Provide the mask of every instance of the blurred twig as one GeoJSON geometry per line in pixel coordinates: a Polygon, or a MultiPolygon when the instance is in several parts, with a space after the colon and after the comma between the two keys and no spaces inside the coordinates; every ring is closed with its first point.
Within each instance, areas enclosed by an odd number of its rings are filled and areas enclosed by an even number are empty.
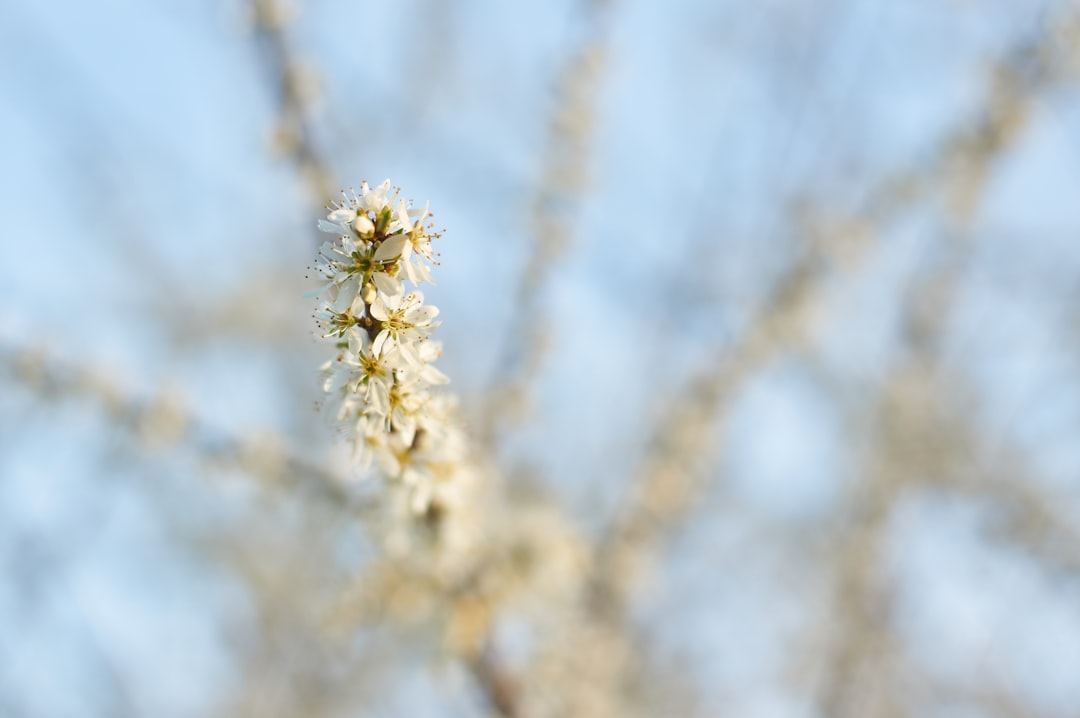
{"type": "Polygon", "coordinates": [[[490,448],[507,423],[519,421],[528,410],[530,387],[542,367],[547,353],[548,327],[542,315],[540,294],[555,269],[575,240],[575,228],[583,195],[589,185],[589,166],[598,102],[607,64],[608,24],[612,0],[584,0],[581,7],[588,35],[582,46],[568,57],[557,78],[555,102],[550,119],[538,185],[529,210],[529,252],[514,301],[507,336],[503,338],[485,413],[481,440],[490,448]]]}
{"type": "Polygon", "coordinates": [[[251,0],[252,17],[256,36],[268,79],[273,84],[278,102],[276,140],[296,166],[302,178],[306,183],[313,201],[320,206],[335,193],[333,174],[325,157],[317,145],[312,118],[311,99],[313,92],[310,77],[294,54],[287,33],[289,8],[279,0],[251,0]]]}
{"type": "MultiPolygon", "coordinates": [[[[971,457],[978,455],[976,432],[968,414],[949,406],[958,399],[956,378],[945,379],[939,356],[944,324],[971,254],[967,228],[974,216],[993,165],[1019,137],[1036,98],[1061,79],[1061,69],[1071,65],[1072,43],[1060,39],[1076,36],[1076,18],[1069,18],[1061,27],[1046,25],[1042,35],[1016,49],[992,68],[990,100],[979,122],[949,138],[933,164],[929,183],[901,175],[884,186],[904,189],[879,195],[869,206],[873,214],[888,216],[933,186],[947,201],[955,226],[948,236],[954,240],[938,248],[946,257],[930,265],[909,287],[904,298],[903,324],[908,342],[907,355],[883,384],[881,401],[871,410],[873,449],[868,458],[866,486],[854,496],[853,513],[835,555],[834,613],[844,619],[837,626],[832,657],[823,676],[819,705],[824,714],[838,717],[864,715],[870,698],[859,678],[864,670],[874,671],[879,685],[875,700],[884,702],[880,711],[900,711],[888,666],[893,664],[886,646],[895,646],[883,568],[884,541],[888,520],[899,498],[915,489],[971,473],[971,457]]],[[[1009,481],[979,484],[976,493],[1028,498],[1010,506],[1010,526],[1038,523],[1047,515],[1031,491],[1016,491],[1009,481]]]]}
{"type": "Polygon", "coordinates": [[[782,351],[790,349],[804,338],[815,296],[827,272],[829,249],[823,245],[807,247],[776,286],[776,290],[736,345],[719,350],[714,364],[687,384],[675,401],[670,404],[648,445],[644,465],[630,488],[598,548],[599,555],[593,590],[601,612],[621,611],[635,583],[666,533],[682,522],[704,488],[702,477],[711,457],[719,416],[737,387],[782,351]]]}
{"type": "Polygon", "coordinates": [[[226,465],[251,473],[271,485],[289,486],[330,505],[362,512],[369,507],[345,489],[345,480],[295,454],[281,438],[268,433],[255,434],[245,437],[229,436],[189,413],[175,400],[165,397],[142,399],[130,395],[103,371],[83,365],[62,361],[41,350],[0,345],[0,369],[13,381],[29,389],[40,399],[53,402],[66,402],[76,400],[96,402],[115,426],[122,428],[144,445],[153,448],[180,446],[190,449],[209,468],[226,465]]]}
{"type": "MultiPolygon", "coordinates": [[[[618,578],[631,565],[636,564],[693,503],[700,488],[696,475],[707,462],[703,455],[712,445],[709,427],[717,422],[716,413],[733,390],[779,353],[790,350],[804,336],[818,296],[829,276],[828,269],[853,248],[833,237],[816,237],[791,264],[791,268],[775,283],[776,291],[736,344],[719,352],[725,358],[687,385],[654,432],[646,464],[626,498],[602,548],[611,575],[603,579],[609,591],[628,577],[618,578]]],[[[1055,33],[1020,47],[993,69],[990,102],[981,121],[958,131],[941,144],[933,160],[914,170],[905,170],[888,176],[867,195],[863,215],[873,228],[883,226],[938,187],[954,200],[954,207],[965,213],[972,212],[991,165],[1018,137],[1033,97],[1058,77],[1057,67],[1066,65],[1059,54],[1069,46],[1061,41],[1076,34],[1071,20],[1055,33]],[[1057,42],[1052,53],[1044,46],[1052,40],[1057,42]]],[[[939,295],[915,291],[913,296],[933,296],[935,301],[920,305],[932,310],[920,315],[928,320],[943,316],[939,295]]],[[[859,238],[864,244],[874,238],[872,230],[859,238]]],[[[628,586],[614,592],[625,595],[628,586]]]]}

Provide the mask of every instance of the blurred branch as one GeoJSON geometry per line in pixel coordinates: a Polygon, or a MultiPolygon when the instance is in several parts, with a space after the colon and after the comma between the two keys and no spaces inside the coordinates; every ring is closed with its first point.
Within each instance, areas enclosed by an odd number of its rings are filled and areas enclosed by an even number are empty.
{"type": "Polygon", "coordinates": [[[239,677],[221,715],[256,718],[268,716],[337,716],[360,705],[364,705],[385,688],[385,657],[355,651],[355,635],[337,630],[327,619],[328,607],[334,603],[353,567],[342,561],[341,550],[357,527],[351,517],[310,510],[270,512],[262,505],[252,518],[212,538],[206,547],[249,587],[248,617],[250,629],[234,637],[239,677]]]}
{"type": "Polygon", "coordinates": [[[865,716],[869,704],[882,711],[903,712],[896,699],[906,681],[892,672],[904,664],[902,641],[893,634],[892,609],[894,590],[889,578],[890,521],[901,499],[923,492],[949,492],[990,508],[988,528],[991,538],[1018,546],[1032,558],[1068,576],[1080,576],[1080,537],[1063,501],[1054,501],[1010,449],[987,446],[974,419],[979,413],[958,401],[957,379],[933,370],[933,364],[915,361],[895,373],[885,384],[878,403],[858,423],[872,426],[862,483],[854,489],[848,514],[820,556],[824,571],[831,564],[833,607],[827,628],[833,647],[821,675],[818,705],[823,716],[865,716]]]}
{"type": "Polygon", "coordinates": [[[1066,507],[1070,505],[1064,499],[1056,501],[1019,460],[999,457],[992,466],[982,467],[979,473],[970,471],[944,476],[942,482],[945,488],[958,492],[971,498],[990,502],[995,507],[990,526],[992,535],[1022,549],[1039,562],[1064,575],[1080,577],[1080,536],[1075,517],[1067,515],[1066,507]]]}
{"type": "Polygon", "coordinates": [[[296,58],[286,32],[290,10],[279,0],[250,0],[256,40],[260,50],[268,80],[273,84],[278,102],[278,113],[276,139],[285,153],[296,166],[307,185],[312,198],[319,207],[335,193],[332,170],[314,139],[311,103],[313,91],[311,76],[296,58]]]}
{"type": "Polygon", "coordinates": [[[973,123],[961,127],[944,138],[930,154],[930,159],[920,166],[893,173],[877,183],[861,203],[863,216],[880,224],[919,202],[940,194],[962,221],[968,221],[977,208],[992,167],[1017,140],[1025,127],[1036,97],[1071,78],[1075,71],[1077,42],[1080,38],[1080,16],[1068,16],[1058,23],[1044,25],[1040,34],[1014,48],[988,69],[989,90],[986,105],[973,123]]]}
{"type": "MultiPolygon", "coordinates": [[[[597,614],[622,611],[634,581],[668,532],[681,523],[704,489],[702,478],[713,444],[714,429],[735,390],[773,358],[797,345],[805,332],[809,313],[828,275],[821,270],[845,248],[825,240],[818,251],[807,249],[794,261],[749,331],[713,368],[693,380],[665,416],[650,443],[646,463],[600,547],[599,569],[592,588],[597,614]]],[[[1058,77],[1059,46],[1051,53],[1037,41],[1017,49],[992,72],[992,94],[984,119],[944,140],[933,161],[916,171],[905,171],[889,176],[868,195],[864,217],[871,227],[881,226],[940,186],[959,215],[966,217],[974,212],[993,162],[1018,139],[1035,96],[1058,77]]],[[[823,715],[844,716],[856,669],[867,664],[871,654],[882,660],[897,660],[884,620],[888,603],[876,568],[887,519],[912,472],[901,469],[913,454],[909,452],[889,452],[893,459],[877,463],[882,474],[859,497],[838,563],[836,595],[842,602],[835,612],[845,623],[822,696],[823,715]]],[[[943,291],[952,285],[963,263],[958,256],[946,272],[930,277],[934,292],[926,283],[915,288],[910,297],[932,298],[918,305],[924,310],[911,325],[923,348],[945,314],[943,291]]],[[[935,437],[924,433],[914,455],[921,455],[935,437]]],[[[924,414],[898,412],[925,429],[924,414]]],[[[898,416],[894,409],[881,408],[879,416],[898,416]]]]}
{"type": "Polygon", "coordinates": [[[515,680],[494,657],[490,647],[483,650],[469,662],[470,668],[489,704],[496,714],[505,718],[516,718],[521,715],[518,705],[518,690],[515,680]]]}
{"type": "Polygon", "coordinates": [[[80,365],[60,361],[40,350],[0,345],[0,370],[7,374],[9,379],[27,388],[43,401],[54,402],[84,400],[98,403],[111,422],[148,448],[187,446],[209,468],[224,465],[235,467],[259,477],[268,485],[286,486],[333,506],[361,511],[371,508],[345,489],[345,480],[294,454],[281,438],[268,433],[239,437],[226,435],[188,413],[177,401],[164,397],[143,400],[129,395],[102,372],[80,365]]]}
{"type": "Polygon", "coordinates": [[[497,433],[509,422],[519,422],[529,409],[531,386],[546,360],[549,328],[542,315],[540,293],[563,257],[573,244],[582,198],[589,186],[589,163],[596,122],[597,103],[607,64],[608,23],[612,0],[584,0],[582,5],[588,36],[582,46],[567,58],[557,77],[555,104],[548,125],[548,134],[538,186],[529,211],[530,245],[511,313],[512,321],[503,340],[492,383],[480,438],[489,448],[495,444],[497,433]]]}
{"type": "Polygon", "coordinates": [[[804,340],[817,293],[826,276],[833,245],[815,244],[806,247],[775,287],[775,291],[738,343],[718,351],[714,365],[689,382],[666,412],[649,442],[644,465],[598,547],[598,568],[593,589],[600,611],[621,611],[633,586],[668,532],[683,521],[705,487],[703,476],[712,457],[717,426],[723,422],[722,414],[730,407],[729,398],[744,382],[783,351],[792,349],[804,340]]]}
{"type": "MultiPolygon", "coordinates": [[[[954,241],[942,248],[947,258],[928,266],[906,291],[903,320],[909,341],[907,357],[882,386],[882,397],[871,413],[874,432],[865,489],[855,497],[852,516],[837,550],[828,552],[837,557],[833,593],[838,620],[833,657],[823,677],[819,706],[823,714],[836,717],[865,715],[869,700],[861,672],[876,669],[878,699],[886,703],[880,710],[899,712],[888,647],[898,650],[892,631],[883,557],[889,519],[899,498],[916,488],[972,473],[971,458],[977,455],[977,434],[969,414],[955,408],[960,382],[942,377],[938,353],[945,322],[972,250],[967,228],[977,209],[993,165],[1020,138],[1036,98],[1061,78],[1061,68],[1072,66],[1073,46],[1060,40],[1077,34],[1076,18],[1069,18],[1061,28],[1045,25],[1041,36],[1013,50],[990,70],[990,101],[979,122],[946,140],[928,178],[900,175],[891,179],[869,205],[871,215],[889,216],[935,186],[947,200],[957,226],[947,235],[954,241]]],[[[1036,494],[999,481],[966,486],[979,492],[1006,493],[1011,525],[1045,527],[1047,514],[1036,494]]]]}
{"type": "Polygon", "coordinates": [[[818,704],[822,714],[836,717],[865,715],[867,705],[874,705],[875,715],[904,715],[891,668],[901,650],[891,631],[891,590],[886,575],[889,521],[898,502],[922,476],[967,455],[966,449],[949,430],[949,419],[941,415],[937,397],[927,377],[920,371],[899,370],[890,378],[859,424],[869,423],[870,440],[861,482],[852,489],[848,511],[825,551],[827,568],[831,562],[832,619],[827,627],[830,646],[823,664],[818,704]],[[869,693],[878,697],[883,704],[869,703],[869,693]]]}
{"type": "MultiPolygon", "coordinates": [[[[813,309],[829,275],[827,269],[841,261],[854,247],[840,237],[815,236],[775,285],[775,291],[747,332],[734,346],[722,349],[724,358],[711,369],[690,383],[659,425],[651,442],[645,467],[627,498],[601,549],[610,574],[600,582],[617,595],[625,595],[628,587],[615,588],[636,572],[627,568],[639,562],[696,500],[702,487],[697,476],[708,461],[702,454],[711,448],[713,435],[707,426],[717,424],[727,396],[775,357],[797,345],[804,338],[813,309]]],[[[991,99],[981,121],[948,137],[934,154],[935,159],[916,170],[905,170],[888,176],[868,194],[863,214],[870,227],[881,227],[942,183],[960,211],[971,213],[993,163],[1019,136],[1035,96],[1058,78],[1073,48],[1065,41],[1078,33],[1075,21],[1070,20],[1057,31],[1019,47],[991,71],[991,99]]],[[[932,310],[919,315],[927,319],[943,317],[940,289],[921,288],[912,297],[934,297],[920,306],[932,310]]],[[[862,245],[874,239],[872,229],[855,238],[862,245]]],[[[937,277],[935,286],[948,286],[945,277],[937,277]]]]}

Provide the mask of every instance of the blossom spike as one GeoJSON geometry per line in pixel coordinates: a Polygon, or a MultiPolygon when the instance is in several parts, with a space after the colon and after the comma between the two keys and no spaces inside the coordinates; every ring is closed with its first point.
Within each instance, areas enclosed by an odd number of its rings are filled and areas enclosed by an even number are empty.
{"type": "Polygon", "coordinates": [[[438,308],[425,303],[420,291],[404,292],[403,283],[431,282],[433,259],[431,225],[424,224],[431,216],[426,203],[422,211],[408,210],[413,202],[398,199],[401,190],[387,180],[374,187],[363,181],[358,192],[352,188],[327,205],[327,217],[318,221],[318,229],[337,236],[336,241],[324,243],[313,269],[325,282],[318,291],[322,301],[316,317],[322,336],[334,342],[336,359],[322,365],[326,415],[352,434],[359,466],[378,466],[387,478],[409,488],[412,505],[422,512],[438,493],[436,478],[442,482],[463,457],[458,456],[464,443],[454,425],[446,398],[431,390],[450,381],[433,363],[441,353],[438,342],[428,341],[437,325],[438,308]]]}

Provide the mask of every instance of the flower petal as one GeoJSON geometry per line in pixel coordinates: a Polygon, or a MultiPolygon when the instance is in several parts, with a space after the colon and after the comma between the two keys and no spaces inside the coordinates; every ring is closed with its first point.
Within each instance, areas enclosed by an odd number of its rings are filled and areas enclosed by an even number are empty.
{"type": "Polygon", "coordinates": [[[355,208],[345,208],[343,207],[335,210],[329,213],[328,218],[329,221],[336,224],[343,225],[353,220],[357,217],[357,212],[355,208]]]}
{"type": "Polygon", "coordinates": [[[439,310],[436,306],[430,305],[414,307],[405,312],[404,317],[405,322],[415,325],[420,326],[426,325],[439,314],[439,310]]]}
{"type": "Polygon", "coordinates": [[[371,316],[380,321],[388,321],[390,310],[387,305],[386,298],[380,293],[370,307],[370,312],[371,316]]]}
{"type": "Polygon", "coordinates": [[[332,280],[331,282],[325,282],[313,289],[304,292],[303,297],[308,298],[315,298],[325,293],[333,284],[332,280]]]}
{"type": "Polygon", "coordinates": [[[399,341],[397,344],[397,350],[402,359],[409,365],[415,368],[420,368],[422,365],[416,346],[412,343],[407,341],[399,341]]]}
{"type": "Polygon", "coordinates": [[[380,416],[386,416],[390,410],[389,395],[389,390],[385,383],[378,377],[373,377],[369,380],[368,389],[369,406],[380,416]]]}
{"type": "Polygon", "coordinates": [[[393,277],[384,272],[377,272],[372,274],[372,280],[379,292],[386,296],[400,296],[404,294],[404,287],[401,280],[393,277]]]}
{"type": "Polygon", "coordinates": [[[390,337],[389,331],[383,328],[376,337],[372,345],[371,352],[373,356],[380,356],[385,345],[390,337]]]}
{"type": "Polygon", "coordinates": [[[444,385],[450,382],[449,377],[433,366],[429,364],[424,366],[419,375],[422,380],[432,385],[444,385]]]}
{"type": "Polygon", "coordinates": [[[338,224],[321,219],[319,219],[317,225],[319,230],[324,232],[336,234],[345,234],[346,232],[345,228],[338,224]]]}
{"type": "Polygon", "coordinates": [[[385,240],[376,251],[374,257],[375,261],[384,262],[398,258],[401,254],[407,241],[407,236],[403,234],[399,234],[385,240]]]}
{"type": "Polygon", "coordinates": [[[348,329],[347,334],[349,352],[357,356],[370,346],[371,341],[366,331],[362,330],[354,326],[348,329]]]}
{"type": "Polygon", "coordinates": [[[341,314],[349,310],[353,304],[359,291],[359,285],[360,279],[358,275],[351,275],[339,286],[337,297],[334,303],[334,309],[341,314]]]}

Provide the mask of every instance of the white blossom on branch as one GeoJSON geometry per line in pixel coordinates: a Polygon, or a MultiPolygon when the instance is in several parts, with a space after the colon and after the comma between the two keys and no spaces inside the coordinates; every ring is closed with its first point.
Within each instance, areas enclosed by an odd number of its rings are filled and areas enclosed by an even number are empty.
{"type": "Polygon", "coordinates": [[[343,427],[354,443],[358,463],[365,469],[375,465],[388,481],[406,486],[414,512],[426,512],[437,495],[450,489],[456,474],[464,470],[465,443],[448,398],[431,391],[450,380],[432,364],[442,352],[440,344],[430,339],[437,326],[438,307],[426,304],[420,291],[405,292],[404,281],[414,285],[431,280],[430,264],[435,264],[431,242],[440,236],[426,220],[431,216],[427,206],[415,211],[386,180],[374,188],[363,182],[359,191],[343,192],[342,199],[329,204],[327,217],[318,222],[319,230],[338,235],[337,241],[324,243],[314,268],[323,281],[317,293],[322,299],[316,318],[323,337],[334,341],[338,354],[322,366],[325,407],[331,421],[343,427]]]}

